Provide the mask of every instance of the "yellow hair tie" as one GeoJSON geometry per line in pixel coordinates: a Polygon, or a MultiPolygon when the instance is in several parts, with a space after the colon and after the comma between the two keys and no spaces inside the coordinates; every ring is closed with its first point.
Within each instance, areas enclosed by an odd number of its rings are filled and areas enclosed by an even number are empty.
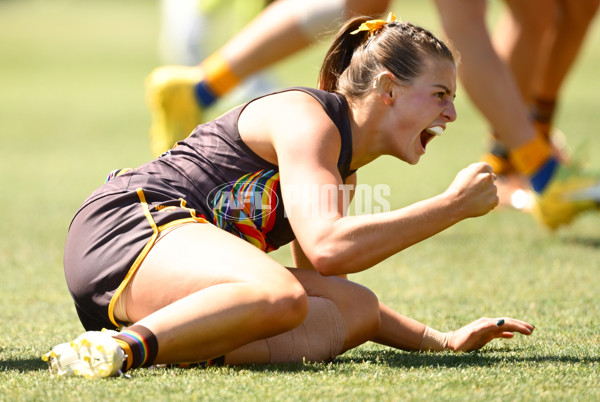
{"type": "Polygon", "coordinates": [[[380,19],[367,21],[361,24],[357,30],[350,33],[354,35],[362,31],[369,31],[369,34],[372,35],[378,30],[388,23],[393,22],[397,20],[396,16],[391,12],[390,12],[388,16],[387,20],[382,20],[380,19]]]}

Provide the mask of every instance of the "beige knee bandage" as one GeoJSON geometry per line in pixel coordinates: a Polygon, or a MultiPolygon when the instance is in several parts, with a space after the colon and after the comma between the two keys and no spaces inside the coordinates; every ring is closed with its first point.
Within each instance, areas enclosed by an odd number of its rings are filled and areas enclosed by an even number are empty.
{"type": "Polygon", "coordinates": [[[330,361],[342,352],[346,333],[345,324],[337,307],[333,302],[327,299],[318,297],[309,297],[309,307],[308,314],[304,322],[297,328],[266,340],[271,356],[270,363],[297,362],[309,361],[313,362],[330,361]]]}

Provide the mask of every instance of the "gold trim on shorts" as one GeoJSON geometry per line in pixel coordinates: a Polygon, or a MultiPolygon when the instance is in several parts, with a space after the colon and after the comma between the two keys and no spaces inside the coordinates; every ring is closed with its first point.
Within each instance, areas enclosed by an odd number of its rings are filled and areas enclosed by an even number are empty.
{"type": "MultiPolygon", "coordinates": [[[[158,227],[155,222],[151,214],[142,187],[136,189],[144,214],[153,230],[152,235],[130,268],[126,276],[117,289],[111,299],[108,308],[108,316],[111,322],[118,327],[122,327],[116,321],[129,322],[126,311],[126,298],[120,300],[122,295],[126,296],[126,290],[131,279],[149,252],[159,239],[178,227],[188,223],[209,223],[206,219],[196,216],[196,210],[187,208],[185,200],[181,199],[180,207],[189,210],[191,216],[187,218],[178,219],[158,227]]],[[[167,207],[171,209],[176,207],[167,207]]]]}

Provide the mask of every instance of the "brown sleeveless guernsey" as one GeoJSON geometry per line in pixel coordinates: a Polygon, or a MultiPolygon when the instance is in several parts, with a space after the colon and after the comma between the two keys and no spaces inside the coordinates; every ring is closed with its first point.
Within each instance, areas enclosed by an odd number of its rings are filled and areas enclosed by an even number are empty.
{"type": "MultiPolygon", "coordinates": [[[[116,299],[161,231],[178,223],[207,221],[253,244],[266,252],[276,249],[294,239],[294,234],[284,212],[279,184],[278,166],[267,162],[252,151],[241,139],[237,125],[238,119],[246,104],[230,111],[213,121],[198,126],[188,138],[153,161],[114,177],[94,192],[79,209],[70,226],[66,244],[64,262],[66,279],[81,321],[88,331],[113,327],[117,324],[111,312],[116,299]]],[[[343,96],[315,89],[299,87],[287,89],[308,93],[320,103],[339,131],[342,145],[338,161],[338,169],[344,181],[351,173],[352,141],[347,101],[343,96]]]]}

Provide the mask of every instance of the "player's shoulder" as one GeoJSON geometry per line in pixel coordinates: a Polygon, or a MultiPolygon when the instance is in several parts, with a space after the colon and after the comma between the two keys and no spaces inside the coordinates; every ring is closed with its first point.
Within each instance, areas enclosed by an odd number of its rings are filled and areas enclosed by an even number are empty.
{"type": "Polygon", "coordinates": [[[279,119],[286,123],[295,127],[305,129],[309,127],[332,126],[331,118],[329,116],[326,99],[327,96],[332,95],[324,91],[316,90],[311,90],[291,89],[274,95],[270,102],[273,114],[272,115],[275,119],[279,119]]]}

